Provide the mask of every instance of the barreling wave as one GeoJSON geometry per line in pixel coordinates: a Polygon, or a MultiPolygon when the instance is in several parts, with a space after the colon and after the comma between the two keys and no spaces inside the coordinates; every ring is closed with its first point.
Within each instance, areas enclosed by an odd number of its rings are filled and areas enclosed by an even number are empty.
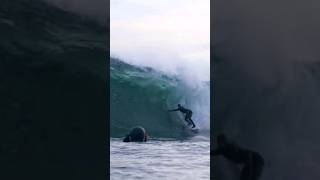
{"type": "Polygon", "coordinates": [[[176,108],[176,104],[180,103],[193,110],[193,119],[196,125],[202,130],[199,131],[209,133],[210,106],[209,97],[209,83],[205,82],[200,86],[191,88],[182,80],[175,76],[171,76],[147,67],[140,67],[128,64],[116,59],[111,58],[110,69],[110,115],[111,137],[122,137],[133,127],[139,125],[144,126],[151,137],[164,138],[183,138],[192,135],[185,127],[183,117],[181,113],[173,112],[168,112],[168,109],[176,108]]]}

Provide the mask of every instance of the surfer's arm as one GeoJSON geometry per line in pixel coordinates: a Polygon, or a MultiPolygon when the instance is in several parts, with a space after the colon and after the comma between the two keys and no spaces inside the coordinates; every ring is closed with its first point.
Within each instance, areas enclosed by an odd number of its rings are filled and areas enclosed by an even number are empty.
{"type": "Polygon", "coordinates": [[[167,110],[171,112],[174,111],[179,111],[179,109],[173,109],[171,110],[167,110]]]}

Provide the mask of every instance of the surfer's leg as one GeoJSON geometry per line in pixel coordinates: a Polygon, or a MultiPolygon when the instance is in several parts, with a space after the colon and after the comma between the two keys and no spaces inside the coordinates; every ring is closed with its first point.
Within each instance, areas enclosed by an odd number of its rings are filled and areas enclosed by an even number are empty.
{"type": "Polygon", "coordinates": [[[192,119],[191,120],[192,114],[192,112],[189,112],[187,115],[188,119],[190,123],[191,124],[193,125],[192,128],[196,127],[195,126],[195,125],[192,119]]]}
{"type": "Polygon", "coordinates": [[[256,153],[252,153],[253,155],[252,154],[253,158],[252,157],[253,161],[253,180],[258,180],[261,176],[263,169],[264,165],[264,161],[261,155],[260,155],[256,153]]]}
{"type": "Polygon", "coordinates": [[[188,124],[189,126],[191,123],[189,119],[187,114],[185,117],[185,120],[188,124]]]}
{"type": "Polygon", "coordinates": [[[245,164],[241,171],[240,180],[252,180],[252,177],[250,177],[250,168],[248,164],[245,164]]]}
{"type": "Polygon", "coordinates": [[[192,119],[190,117],[189,119],[193,126],[192,128],[196,127],[195,126],[195,125],[192,119]]]}

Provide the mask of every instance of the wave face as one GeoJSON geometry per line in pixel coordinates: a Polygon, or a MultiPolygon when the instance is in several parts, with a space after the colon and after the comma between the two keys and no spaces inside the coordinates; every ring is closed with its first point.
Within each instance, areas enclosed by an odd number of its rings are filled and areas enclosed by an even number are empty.
{"type": "Polygon", "coordinates": [[[202,83],[196,87],[191,87],[187,85],[186,81],[180,79],[176,76],[164,74],[151,68],[134,66],[115,59],[111,57],[110,70],[110,113],[111,137],[123,137],[133,127],[139,125],[143,126],[147,131],[151,137],[162,138],[183,138],[192,135],[185,128],[183,117],[181,113],[177,112],[169,112],[166,110],[175,108],[180,103],[193,111],[193,119],[195,123],[204,133],[208,134],[210,125],[209,122],[210,116],[209,83],[202,83]]]}
{"type": "Polygon", "coordinates": [[[0,13],[0,109],[1,162],[5,165],[1,170],[1,176],[13,179],[36,179],[51,174],[50,179],[58,179],[62,176],[66,179],[99,179],[102,171],[93,164],[104,161],[105,151],[101,148],[101,153],[97,153],[97,145],[106,138],[101,136],[99,127],[106,120],[106,95],[105,70],[106,54],[108,54],[108,28],[101,25],[90,19],[57,8],[40,0],[1,0],[0,13]]]}

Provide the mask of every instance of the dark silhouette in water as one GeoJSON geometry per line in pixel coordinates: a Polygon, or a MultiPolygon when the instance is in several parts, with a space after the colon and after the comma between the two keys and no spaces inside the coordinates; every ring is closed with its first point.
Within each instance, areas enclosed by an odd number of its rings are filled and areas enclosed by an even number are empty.
{"type": "Polygon", "coordinates": [[[147,134],[144,128],[140,126],[133,128],[127,136],[126,134],[126,136],[123,140],[123,142],[146,142],[147,140],[147,134]]]}
{"type": "Polygon", "coordinates": [[[240,180],[258,180],[261,175],[263,169],[264,163],[264,161],[261,155],[256,152],[250,150],[244,149],[233,143],[228,142],[227,137],[224,134],[218,135],[217,140],[218,148],[210,154],[214,156],[218,155],[222,155],[227,159],[237,164],[239,164],[243,165],[241,172],[240,180]]]}
{"type": "Polygon", "coordinates": [[[192,128],[196,127],[195,126],[195,125],[192,119],[191,120],[192,115],[192,111],[188,109],[185,108],[179,104],[178,103],[178,107],[177,109],[169,110],[170,111],[179,111],[185,114],[186,114],[185,117],[185,121],[188,122],[188,125],[192,124],[193,125],[192,128]]]}

